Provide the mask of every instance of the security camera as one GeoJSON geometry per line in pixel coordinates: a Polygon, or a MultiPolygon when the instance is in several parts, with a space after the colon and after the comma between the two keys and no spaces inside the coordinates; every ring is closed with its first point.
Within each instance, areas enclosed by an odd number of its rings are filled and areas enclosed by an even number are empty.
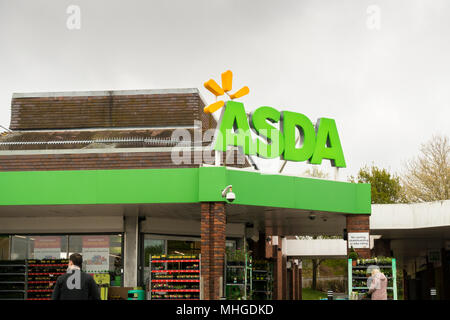
{"type": "Polygon", "coordinates": [[[229,202],[233,202],[234,201],[236,197],[234,193],[233,192],[229,192],[228,194],[227,192],[226,198],[229,202]]]}
{"type": "Polygon", "coordinates": [[[236,196],[232,191],[232,185],[228,185],[222,192],[222,196],[224,199],[225,197],[227,201],[232,202],[235,200],[236,196]]]}
{"type": "Polygon", "coordinates": [[[316,216],[314,213],[312,213],[309,215],[309,219],[311,220],[315,220],[316,216]]]}
{"type": "Polygon", "coordinates": [[[322,218],[323,222],[327,222],[328,218],[326,215],[324,215],[320,218],[322,218]]]}

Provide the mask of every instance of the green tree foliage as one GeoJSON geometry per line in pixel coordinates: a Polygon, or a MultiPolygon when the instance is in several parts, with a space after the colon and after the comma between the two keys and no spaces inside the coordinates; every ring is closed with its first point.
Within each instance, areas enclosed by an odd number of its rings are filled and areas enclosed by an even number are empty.
{"type": "Polygon", "coordinates": [[[404,198],[399,177],[390,173],[385,168],[379,168],[374,165],[370,167],[364,167],[360,169],[356,178],[352,176],[350,177],[350,181],[354,183],[371,183],[371,196],[373,204],[386,204],[404,202],[404,198]]]}

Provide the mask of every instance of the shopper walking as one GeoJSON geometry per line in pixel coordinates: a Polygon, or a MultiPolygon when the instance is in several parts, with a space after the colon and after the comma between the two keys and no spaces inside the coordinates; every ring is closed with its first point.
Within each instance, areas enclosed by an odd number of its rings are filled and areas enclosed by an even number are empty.
{"type": "Polygon", "coordinates": [[[81,272],[82,262],[82,257],[79,253],[75,253],[70,255],[67,272],[66,274],[60,276],[56,281],[52,295],[52,300],[100,300],[100,296],[99,289],[92,276],[82,271],[81,272]]]}
{"type": "Polygon", "coordinates": [[[368,294],[371,294],[371,300],[387,300],[387,282],[388,282],[386,277],[383,273],[382,274],[378,268],[374,268],[371,273],[371,277],[369,281],[369,289],[368,294]]]}

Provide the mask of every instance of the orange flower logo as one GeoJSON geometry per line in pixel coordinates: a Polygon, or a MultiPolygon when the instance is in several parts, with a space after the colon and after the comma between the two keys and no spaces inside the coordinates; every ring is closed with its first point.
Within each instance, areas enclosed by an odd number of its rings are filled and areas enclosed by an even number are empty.
{"type": "MultiPolygon", "coordinates": [[[[222,82],[222,87],[218,85],[215,80],[211,79],[204,83],[204,87],[216,96],[216,98],[225,94],[232,100],[246,95],[249,93],[249,89],[246,85],[233,94],[227,93],[232,90],[232,79],[233,75],[231,71],[229,70],[221,74],[222,82]]],[[[223,107],[226,101],[220,100],[205,107],[204,110],[205,113],[213,113],[223,107]]]]}

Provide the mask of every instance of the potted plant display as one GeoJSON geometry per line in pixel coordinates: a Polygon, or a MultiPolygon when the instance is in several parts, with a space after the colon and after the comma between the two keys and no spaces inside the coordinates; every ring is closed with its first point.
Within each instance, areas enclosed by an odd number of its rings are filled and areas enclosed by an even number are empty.
{"type": "Polygon", "coordinates": [[[348,259],[352,259],[352,266],[356,266],[358,257],[358,255],[352,246],[348,257],[350,258],[348,259]]]}
{"type": "Polygon", "coordinates": [[[226,250],[227,262],[228,265],[232,266],[236,265],[236,253],[231,250],[227,248],[226,250]]]}
{"type": "Polygon", "coordinates": [[[235,252],[235,259],[236,265],[244,265],[245,263],[245,250],[243,249],[237,249],[235,252]]]}

